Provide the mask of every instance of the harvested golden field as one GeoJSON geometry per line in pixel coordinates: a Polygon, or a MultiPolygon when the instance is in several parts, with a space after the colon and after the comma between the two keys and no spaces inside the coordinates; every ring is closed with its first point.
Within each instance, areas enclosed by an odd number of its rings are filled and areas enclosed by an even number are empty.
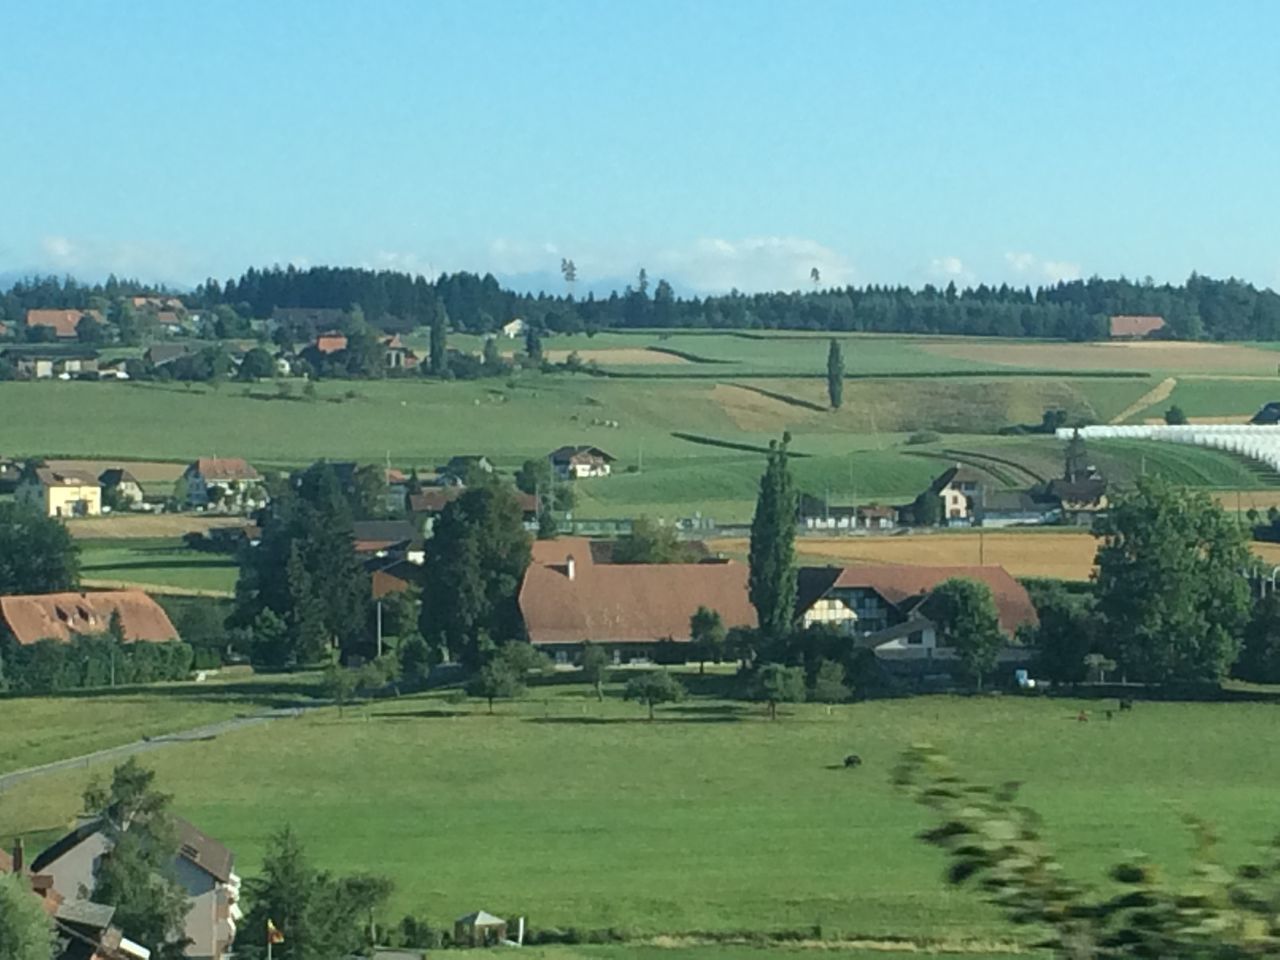
{"type": "Polygon", "coordinates": [[[213,528],[243,525],[248,521],[242,517],[177,514],[148,515],[144,514],[128,514],[72,520],[66,525],[74,538],[89,540],[178,538],[190,532],[205,531],[213,528]]]}
{"type": "Polygon", "coordinates": [[[603,366],[612,366],[675,365],[689,363],[684,358],[675,355],[645,348],[606,348],[571,351],[563,350],[545,350],[545,357],[552,362],[562,362],[567,359],[571,352],[576,352],[583,363],[594,361],[603,366]]]}
{"type": "MultiPolygon", "coordinates": [[[[920,533],[892,536],[868,536],[833,538],[801,537],[795,542],[799,562],[806,564],[907,564],[951,566],[985,564],[1002,566],[1016,577],[1039,577],[1072,580],[1087,580],[1092,572],[1097,542],[1091,534],[1081,530],[1033,531],[995,530],[983,533],[973,530],[958,532],[920,533]]],[[[744,539],[723,539],[710,542],[712,549],[736,556],[746,556],[749,543],[744,539]]],[[[1280,564],[1280,544],[1253,544],[1255,552],[1267,562],[1280,564]]]]}
{"type": "Polygon", "coordinates": [[[1078,370],[1177,371],[1195,373],[1276,374],[1278,356],[1272,351],[1240,345],[1187,342],[1155,341],[1151,342],[1053,343],[928,343],[920,348],[938,355],[974,362],[1040,369],[1078,370]]]}
{"type": "Polygon", "coordinates": [[[96,476],[108,469],[117,468],[124,468],[130,473],[144,486],[172,484],[181,477],[187,464],[158,461],[129,461],[90,459],[50,459],[49,466],[56,469],[85,471],[96,476]]]}

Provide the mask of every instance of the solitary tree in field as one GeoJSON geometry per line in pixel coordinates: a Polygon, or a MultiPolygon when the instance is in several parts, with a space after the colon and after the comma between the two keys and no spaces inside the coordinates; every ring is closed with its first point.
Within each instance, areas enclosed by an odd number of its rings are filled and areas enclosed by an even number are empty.
{"type": "Polygon", "coordinates": [[[671,675],[663,671],[640,674],[628,681],[624,691],[624,699],[639,702],[648,706],[648,720],[653,721],[655,706],[663,703],[678,702],[684,699],[685,689],[682,684],[671,675]]]}
{"type": "Polygon", "coordinates": [[[607,676],[611,661],[605,650],[596,644],[586,643],[583,649],[581,664],[583,679],[593,685],[598,699],[603,702],[603,683],[607,676]]]}
{"type": "Polygon", "coordinates": [[[726,631],[720,614],[716,611],[700,605],[691,618],[690,629],[693,653],[699,660],[699,674],[705,673],[705,664],[707,660],[718,662],[723,658],[726,640],[726,631]]]}
{"type": "Polygon", "coordinates": [[[830,340],[827,362],[827,385],[830,405],[833,410],[837,410],[841,408],[843,400],[843,391],[845,371],[841,345],[835,338],[830,340]]]}
{"type": "Polygon", "coordinates": [[[1165,412],[1164,417],[1166,424],[1171,425],[1187,425],[1188,419],[1181,407],[1175,404],[1165,412]]]}
{"type": "Polygon", "coordinates": [[[496,657],[489,662],[483,665],[467,685],[467,691],[471,696],[486,699],[488,707],[488,714],[492,714],[495,699],[512,699],[521,696],[525,688],[524,678],[504,659],[496,657]]]}
{"type": "Polygon", "coordinates": [[[749,597],[757,612],[759,629],[766,642],[777,642],[789,632],[793,621],[797,580],[794,545],[797,499],[788,461],[789,432],[780,443],[771,442],[766,469],[760,481],[757,502],[752,523],[749,556],[749,597]]]}
{"type": "Polygon", "coordinates": [[[765,702],[768,707],[770,719],[777,720],[777,704],[801,702],[805,697],[805,677],[802,667],[771,663],[760,666],[755,678],[754,689],[755,699],[765,702]]]}
{"type": "Polygon", "coordinates": [[[997,609],[990,589],[985,583],[965,578],[951,578],[935,589],[926,602],[925,611],[937,630],[939,644],[955,650],[965,670],[981,689],[984,676],[993,670],[1005,641],[999,627],[997,609]]]}
{"type": "Polygon", "coordinates": [[[41,907],[41,901],[33,895],[27,878],[14,875],[0,875],[0,956],[10,960],[49,960],[53,956],[54,942],[52,923],[41,907]]]}
{"type": "Polygon", "coordinates": [[[337,664],[332,664],[325,671],[322,681],[322,688],[326,697],[338,706],[339,718],[343,717],[345,708],[354,698],[359,678],[354,670],[348,669],[337,664]]]}
{"type": "Polygon", "coordinates": [[[443,302],[437,300],[433,312],[430,325],[429,360],[431,373],[436,376],[444,376],[448,368],[447,345],[447,335],[448,315],[443,302]]]}

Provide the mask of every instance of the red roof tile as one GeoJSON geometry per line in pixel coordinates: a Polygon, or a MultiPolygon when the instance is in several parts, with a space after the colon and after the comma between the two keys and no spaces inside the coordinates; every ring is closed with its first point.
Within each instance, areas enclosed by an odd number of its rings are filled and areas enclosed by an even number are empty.
{"type": "Polygon", "coordinates": [[[113,611],[119,613],[126,641],[166,642],[179,639],[179,635],[163,609],[150,597],[137,589],[96,593],[60,593],[36,595],[17,595],[0,597],[0,617],[19,644],[31,644],[43,639],[69,641],[73,634],[101,634],[107,631],[113,611]]]}
{"type": "Polygon", "coordinates": [[[727,628],[756,625],[756,614],[747,595],[747,566],[735,563],[627,565],[580,563],[575,554],[574,574],[571,580],[566,565],[554,566],[535,563],[527,569],[518,599],[530,641],[536,644],[568,644],[586,641],[614,643],[643,643],[667,639],[689,641],[690,619],[701,605],[719,612],[727,628]]]}
{"type": "Polygon", "coordinates": [[[1154,315],[1118,315],[1110,317],[1110,336],[1114,338],[1143,338],[1165,327],[1165,321],[1162,316],[1154,315]]]}

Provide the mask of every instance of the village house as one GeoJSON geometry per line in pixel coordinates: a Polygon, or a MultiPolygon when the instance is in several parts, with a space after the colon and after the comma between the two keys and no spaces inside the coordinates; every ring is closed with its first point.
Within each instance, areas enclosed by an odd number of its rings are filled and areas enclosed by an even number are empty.
{"type": "Polygon", "coordinates": [[[527,332],[528,326],[525,320],[520,318],[516,318],[501,326],[501,334],[508,339],[515,339],[522,336],[527,332]]]}
{"type": "Polygon", "coordinates": [[[927,493],[941,499],[942,525],[966,525],[972,522],[983,497],[985,481],[981,474],[971,468],[957,464],[939,475],[930,485],[927,493]]]}
{"type": "Polygon", "coordinates": [[[327,356],[346,350],[348,345],[348,339],[345,334],[337,331],[328,331],[317,335],[311,346],[320,354],[327,356]]]}
{"type": "Polygon", "coordinates": [[[1026,651],[1011,644],[1019,628],[1038,624],[1037,613],[1025,588],[999,566],[924,566],[889,564],[872,564],[847,567],[803,568],[798,572],[797,619],[803,627],[825,626],[855,639],[858,646],[873,650],[877,658],[887,661],[927,662],[955,660],[955,652],[941,643],[935,625],[928,617],[928,600],[933,591],[951,578],[965,578],[983,583],[990,589],[997,609],[1000,629],[1011,643],[1001,658],[1004,663],[1028,659],[1026,651]]]}
{"type": "Polygon", "coordinates": [[[605,648],[617,662],[643,662],[651,659],[658,643],[690,643],[690,619],[701,605],[718,612],[726,628],[756,626],[756,613],[748,598],[746,565],[730,562],[686,564],[597,564],[589,551],[568,543],[559,563],[530,563],[522,583],[518,599],[529,641],[561,663],[573,662],[587,641],[605,648]]]}
{"type": "Polygon", "coordinates": [[[49,517],[64,518],[97,516],[101,514],[101,491],[97,478],[85,471],[69,469],[57,469],[45,466],[30,466],[25,471],[15,490],[15,497],[18,501],[32,505],[49,517]]]}
{"type": "Polygon", "coordinates": [[[180,639],[178,632],[162,607],[146,594],[137,589],[86,593],[80,592],[0,596],[0,635],[6,634],[22,646],[45,640],[68,642],[76,635],[98,635],[107,633],[113,617],[118,618],[125,642],[172,642],[180,639]]]}
{"type": "Polygon", "coordinates": [[[140,505],[144,498],[144,493],[139,481],[125,468],[110,468],[99,475],[98,480],[104,502],[116,501],[123,509],[140,505]]]}
{"type": "Polygon", "coordinates": [[[1109,334],[1112,339],[1125,339],[1132,340],[1145,339],[1164,330],[1166,323],[1162,316],[1154,315],[1117,315],[1109,317],[1109,334]]]}
{"type": "Polygon", "coordinates": [[[185,312],[185,306],[180,299],[174,297],[144,296],[133,296],[130,302],[135,309],[179,313],[185,312]]]}
{"type": "Polygon", "coordinates": [[[405,560],[420,566],[425,560],[423,537],[416,525],[409,520],[376,520],[372,521],[357,521],[353,523],[353,535],[355,552],[362,557],[374,557],[388,561],[405,560]]]}
{"type": "Polygon", "coordinates": [[[38,328],[50,329],[57,340],[78,340],[77,328],[82,319],[88,317],[100,324],[104,321],[100,310],[31,309],[27,311],[25,321],[28,331],[38,328]]]}
{"type": "Polygon", "coordinates": [[[419,359],[416,353],[404,344],[399,335],[399,334],[381,338],[379,342],[385,347],[385,365],[388,370],[414,370],[419,364],[419,359]]]}
{"type": "Polygon", "coordinates": [[[156,344],[148,348],[143,355],[144,360],[157,369],[189,355],[194,351],[186,344],[156,344]]]}
{"type": "Polygon", "coordinates": [[[893,530],[898,524],[898,510],[893,507],[874,504],[859,506],[834,506],[819,498],[804,494],[799,497],[798,524],[802,530],[817,532],[850,533],[861,532],[880,532],[893,530]]]}
{"type": "Polygon", "coordinates": [[[443,466],[438,468],[438,482],[442,485],[451,486],[464,485],[468,477],[477,472],[492,474],[495,469],[493,463],[484,455],[459,455],[453,457],[443,466]]]}
{"type": "Polygon", "coordinates": [[[1096,467],[1089,463],[1085,442],[1077,429],[1068,441],[1065,453],[1063,476],[1050,481],[1045,490],[1047,496],[1052,498],[1059,504],[1059,514],[1064,523],[1090,525],[1096,517],[1106,512],[1109,507],[1108,486],[1106,479],[1096,467]]]}
{"type": "Polygon", "coordinates": [[[975,520],[978,526],[994,528],[1019,526],[1040,525],[1053,522],[1060,516],[1061,506],[1055,497],[1037,496],[1034,490],[1010,490],[986,489],[975,511],[975,520]]]}
{"type": "Polygon", "coordinates": [[[578,479],[609,476],[611,469],[611,464],[617,459],[598,447],[587,445],[567,445],[553,451],[547,456],[552,468],[559,479],[578,479]]]}
{"type": "Polygon", "coordinates": [[[186,501],[192,508],[203,509],[213,506],[227,512],[243,512],[264,505],[267,499],[262,476],[242,458],[198,458],[187,467],[182,477],[186,490],[186,501]]]}
{"type": "MultiPolygon", "coordinates": [[[[236,933],[236,924],[243,917],[238,905],[241,881],[234,871],[234,855],[224,846],[185,820],[174,817],[173,821],[179,846],[172,860],[173,875],[186,893],[188,904],[184,933],[189,942],[184,955],[191,960],[223,960],[229,956],[236,933]]],[[[53,888],[61,892],[91,889],[101,860],[110,854],[113,844],[102,820],[92,819],[85,821],[40,854],[31,864],[32,872],[52,877],[53,888]]]]}
{"type": "Polygon", "coordinates": [[[49,345],[25,344],[8,348],[0,355],[11,363],[19,379],[71,379],[98,370],[99,352],[90,348],[49,345]]]}

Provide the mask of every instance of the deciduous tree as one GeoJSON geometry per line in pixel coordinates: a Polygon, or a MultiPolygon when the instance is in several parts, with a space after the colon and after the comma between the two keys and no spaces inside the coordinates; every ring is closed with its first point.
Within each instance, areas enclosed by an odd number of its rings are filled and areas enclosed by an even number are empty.
{"type": "Polygon", "coordinates": [[[700,605],[692,616],[690,623],[690,633],[693,653],[698,658],[700,674],[705,672],[705,664],[708,659],[718,663],[723,657],[726,641],[726,631],[720,614],[716,611],[700,605]]]}
{"type": "Polygon", "coordinates": [[[594,687],[598,700],[604,701],[603,684],[608,675],[608,671],[612,663],[611,659],[603,648],[595,644],[585,642],[581,658],[581,667],[583,679],[594,687]]]}
{"type": "Polygon", "coordinates": [[[615,541],[613,552],[613,562],[620,564],[658,564],[695,562],[696,556],[692,549],[678,538],[675,528],[658,524],[646,517],[639,517],[632,522],[631,532],[615,541]]]}
{"type": "Polygon", "coordinates": [[[74,589],[79,583],[79,549],[64,524],[25,504],[0,503],[0,595],[59,592],[74,589]]]}
{"type": "Polygon", "coordinates": [[[509,489],[495,482],[470,489],[444,507],[426,547],[427,555],[420,632],[440,657],[453,657],[472,670],[478,669],[495,648],[521,634],[516,595],[530,556],[530,540],[522,525],[522,511],[509,489]]]}
{"type": "Polygon", "coordinates": [[[803,668],[776,663],[768,663],[760,666],[756,672],[752,687],[754,698],[767,704],[771,721],[777,719],[777,704],[800,702],[805,698],[805,677],[803,668]]]}
{"type": "Polygon", "coordinates": [[[1243,633],[1250,611],[1249,587],[1241,573],[1253,563],[1242,529],[1205,493],[1176,488],[1155,477],[1144,477],[1131,494],[1118,497],[1094,531],[1102,540],[1096,555],[1098,608],[1103,618],[1104,644],[1128,679],[1150,682],[1217,682],[1238,656],[1238,637],[1243,633]]]}
{"type": "Polygon", "coordinates": [[[29,881],[25,878],[14,875],[0,875],[0,956],[10,960],[52,960],[54,947],[53,927],[50,919],[42,908],[40,899],[33,895],[29,881]]]}
{"type": "Polygon", "coordinates": [[[965,578],[952,578],[939,585],[930,595],[924,606],[925,613],[935,625],[939,645],[955,650],[963,668],[981,690],[984,678],[995,666],[1005,641],[999,627],[998,612],[990,589],[985,583],[965,578]]]}
{"type": "Polygon", "coordinates": [[[624,699],[641,703],[648,707],[648,720],[653,721],[655,714],[655,706],[666,703],[683,701],[686,692],[684,687],[675,677],[664,671],[656,671],[638,675],[630,679],[624,688],[624,699]]]}

